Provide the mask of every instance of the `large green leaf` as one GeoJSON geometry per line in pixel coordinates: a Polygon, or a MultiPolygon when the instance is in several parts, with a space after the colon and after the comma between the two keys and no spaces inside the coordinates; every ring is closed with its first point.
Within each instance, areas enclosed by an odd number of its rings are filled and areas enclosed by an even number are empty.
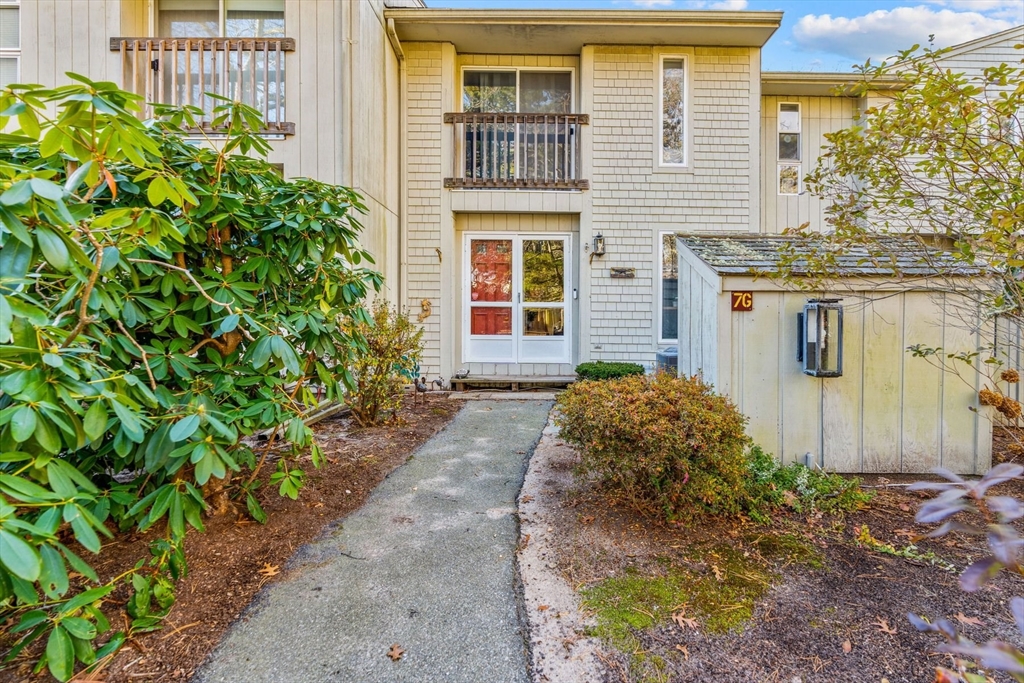
{"type": "Polygon", "coordinates": [[[70,637],[67,632],[61,625],[56,625],[51,633],[47,643],[46,651],[47,663],[50,673],[59,681],[68,681],[74,673],[74,652],[70,637]]]}
{"type": "Polygon", "coordinates": [[[37,424],[37,417],[35,409],[28,405],[23,405],[16,411],[11,419],[10,426],[11,434],[17,443],[27,441],[35,432],[37,424]]]}
{"type": "Polygon", "coordinates": [[[0,529],[0,561],[12,574],[27,581],[36,581],[39,577],[43,563],[36,549],[18,536],[4,529],[0,529]]]}

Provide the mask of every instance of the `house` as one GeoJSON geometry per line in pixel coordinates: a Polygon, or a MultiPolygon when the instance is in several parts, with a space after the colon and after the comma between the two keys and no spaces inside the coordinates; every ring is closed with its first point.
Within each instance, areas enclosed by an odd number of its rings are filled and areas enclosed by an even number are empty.
{"type": "MultiPolygon", "coordinates": [[[[154,101],[212,106],[204,91],[242,100],[262,111],[273,160],[286,173],[355,187],[370,207],[363,239],[387,279],[387,297],[412,313],[424,328],[423,374],[446,379],[468,374],[477,384],[565,383],[579,362],[622,359],[652,366],[660,350],[687,345],[693,316],[681,306],[679,233],[766,236],[806,223],[823,230],[825,202],[805,193],[801,179],[813,167],[826,133],[850,126],[855,113],[885,98],[897,82],[881,81],[863,97],[841,90],[853,74],[761,72],[761,50],[781,25],[781,12],[719,11],[431,9],[411,0],[0,0],[0,80],[59,84],[68,70],[118,82],[154,101]]],[[[952,69],[972,70],[1018,58],[1024,27],[960,45],[942,57],[952,69]]],[[[741,408],[778,399],[768,388],[741,408]]],[[[984,449],[972,451],[970,472],[982,468],[984,449]]],[[[788,460],[803,456],[802,446],[782,453],[788,460]]],[[[681,348],[681,364],[692,363],[691,348],[681,348]]]]}
{"type": "MultiPolygon", "coordinates": [[[[92,79],[112,81],[145,97],[146,102],[196,105],[209,113],[215,105],[207,92],[242,101],[262,111],[271,159],[288,177],[303,176],[355,188],[363,196],[369,212],[364,218],[363,244],[375,255],[378,268],[393,282],[398,269],[399,177],[398,141],[399,137],[398,60],[384,28],[384,0],[337,1],[333,0],[0,0],[0,86],[13,82],[42,84],[51,87],[69,82],[66,72],[80,73],[92,79]]],[[[421,0],[394,0],[394,4],[422,6],[421,0]]],[[[388,297],[397,301],[397,290],[388,289],[388,297]]]]}

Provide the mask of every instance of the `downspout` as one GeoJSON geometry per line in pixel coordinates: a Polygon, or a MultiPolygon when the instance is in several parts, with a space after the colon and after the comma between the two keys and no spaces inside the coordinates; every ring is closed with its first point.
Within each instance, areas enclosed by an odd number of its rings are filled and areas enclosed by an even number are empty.
{"type": "Polygon", "coordinates": [[[408,269],[407,242],[408,228],[407,195],[407,165],[406,161],[407,149],[407,112],[404,101],[407,84],[407,76],[405,56],[392,19],[388,17],[386,28],[388,37],[394,50],[399,63],[399,159],[399,256],[397,304],[401,311],[406,303],[405,298],[408,291],[408,269]]]}

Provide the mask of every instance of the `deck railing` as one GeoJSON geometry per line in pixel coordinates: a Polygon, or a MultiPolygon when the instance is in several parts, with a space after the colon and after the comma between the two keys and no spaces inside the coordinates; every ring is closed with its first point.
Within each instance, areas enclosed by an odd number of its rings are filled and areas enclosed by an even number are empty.
{"type": "Polygon", "coordinates": [[[206,94],[210,93],[249,105],[262,112],[265,134],[295,134],[295,125],[286,121],[285,98],[285,53],[295,50],[295,40],[290,38],[111,38],[110,50],[121,54],[123,88],[144,96],[146,104],[144,115],[149,118],[153,113],[151,103],[198,107],[204,111],[203,128],[211,131],[212,110],[223,102],[206,94]]]}
{"type": "Polygon", "coordinates": [[[581,114],[475,113],[446,113],[443,120],[447,125],[452,123],[455,177],[444,179],[445,188],[491,188],[588,189],[588,181],[580,178],[581,126],[589,123],[589,116],[581,114]]]}

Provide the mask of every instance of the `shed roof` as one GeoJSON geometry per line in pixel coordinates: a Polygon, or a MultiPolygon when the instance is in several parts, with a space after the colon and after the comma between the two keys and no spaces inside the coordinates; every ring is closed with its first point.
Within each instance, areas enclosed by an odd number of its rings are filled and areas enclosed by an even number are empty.
{"type": "MultiPolygon", "coordinates": [[[[795,254],[798,258],[790,272],[798,276],[821,275],[800,263],[799,256],[813,257],[828,253],[829,246],[826,240],[791,235],[735,234],[707,233],[703,234],[678,234],[679,242],[718,275],[756,275],[777,272],[784,253],[795,254]]],[[[919,237],[880,236],[873,243],[849,246],[842,253],[835,256],[835,270],[830,275],[841,277],[872,276],[901,276],[928,277],[941,275],[962,277],[979,276],[985,272],[982,267],[966,264],[949,250],[923,243],[919,237]]]]}

